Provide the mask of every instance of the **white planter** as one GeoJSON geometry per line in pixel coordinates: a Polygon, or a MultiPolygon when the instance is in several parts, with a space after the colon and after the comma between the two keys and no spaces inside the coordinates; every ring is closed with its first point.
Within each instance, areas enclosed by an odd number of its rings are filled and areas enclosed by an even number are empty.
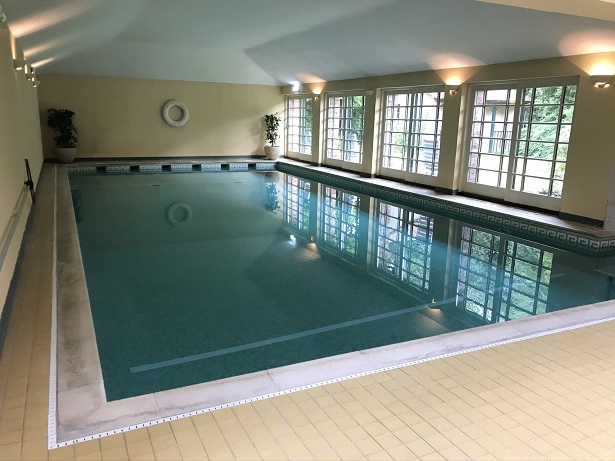
{"type": "Polygon", "coordinates": [[[76,156],[77,151],[76,147],[68,148],[64,148],[56,147],[55,150],[56,157],[60,163],[68,164],[73,162],[76,156]]]}
{"type": "Polygon", "coordinates": [[[264,151],[265,149],[265,154],[268,159],[273,160],[277,159],[281,153],[281,147],[279,146],[265,146],[264,151]]]}

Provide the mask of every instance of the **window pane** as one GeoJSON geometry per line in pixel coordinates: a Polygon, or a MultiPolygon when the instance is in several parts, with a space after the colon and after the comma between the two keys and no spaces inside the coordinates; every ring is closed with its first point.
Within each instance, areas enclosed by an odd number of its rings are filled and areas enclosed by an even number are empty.
{"type": "Polygon", "coordinates": [[[474,100],[472,131],[472,136],[470,140],[470,162],[467,166],[478,169],[468,174],[468,181],[500,188],[506,182],[501,180],[499,172],[507,167],[507,160],[503,160],[510,152],[514,114],[514,103],[517,91],[513,88],[482,91],[475,91],[474,100]]]}
{"type": "Polygon", "coordinates": [[[418,93],[409,91],[385,96],[383,131],[380,153],[383,167],[432,176],[437,176],[438,171],[437,164],[439,160],[440,138],[444,92],[432,92],[418,93]]]}
{"type": "Polygon", "coordinates": [[[288,97],[286,103],[286,109],[287,113],[286,120],[286,130],[287,140],[286,147],[287,151],[311,155],[311,150],[313,114],[313,105],[314,101],[313,97],[288,97]]]}
{"type": "Polygon", "coordinates": [[[468,182],[506,188],[510,155],[515,155],[513,175],[511,186],[513,190],[556,197],[561,196],[576,96],[576,85],[556,85],[522,88],[522,96],[518,104],[516,98],[517,84],[508,88],[482,90],[478,87],[474,92],[471,129],[468,158],[468,182]],[[516,148],[511,152],[513,141],[516,148]],[[518,116],[515,125],[515,112],[518,116]]]}

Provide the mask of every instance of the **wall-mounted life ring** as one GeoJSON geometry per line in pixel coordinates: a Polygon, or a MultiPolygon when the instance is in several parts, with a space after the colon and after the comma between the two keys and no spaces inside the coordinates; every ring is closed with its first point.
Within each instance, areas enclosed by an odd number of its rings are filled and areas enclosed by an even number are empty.
{"type": "Polygon", "coordinates": [[[181,202],[176,202],[168,207],[166,216],[168,222],[174,226],[182,226],[187,224],[191,220],[192,216],[192,211],[189,205],[185,203],[181,202]],[[181,215],[177,216],[176,213],[179,210],[183,211],[183,216],[181,215]]]}
{"type": "Polygon", "coordinates": [[[185,125],[189,117],[189,113],[188,109],[186,105],[180,101],[176,100],[172,100],[167,102],[164,106],[162,110],[162,115],[164,120],[167,124],[171,126],[178,127],[185,125]],[[174,107],[178,107],[182,112],[182,117],[177,121],[172,119],[169,114],[170,110],[174,107]]]}

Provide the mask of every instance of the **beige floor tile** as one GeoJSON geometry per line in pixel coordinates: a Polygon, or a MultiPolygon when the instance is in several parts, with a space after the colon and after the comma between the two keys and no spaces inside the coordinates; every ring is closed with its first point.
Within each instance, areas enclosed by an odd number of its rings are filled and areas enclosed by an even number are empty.
{"type": "Polygon", "coordinates": [[[131,459],[142,455],[148,453],[153,453],[152,445],[149,438],[146,439],[127,443],[127,448],[128,454],[131,459]]]}
{"type": "Polygon", "coordinates": [[[390,450],[392,448],[403,444],[403,442],[401,441],[391,433],[387,432],[373,437],[376,442],[386,450],[390,450]]]}
{"type": "Polygon", "coordinates": [[[46,438],[39,438],[39,439],[24,441],[22,444],[21,458],[25,461],[34,461],[43,460],[47,458],[48,447],[46,438]]]}
{"type": "MultiPolygon", "coordinates": [[[[341,460],[341,459],[333,449],[329,450],[326,450],[314,455],[314,459],[320,461],[325,461],[330,460],[334,461],[341,460]]],[[[385,459],[389,459],[391,458],[387,458],[385,459]]]]}
{"type": "Polygon", "coordinates": [[[127,449],[125,445],[119,445],[113,447],[102,449],[101,454],[103,461],[120,461],[129,459],[127,449]]]}
{"type": "MultiPolygon", "coordinates": [[[[154,454],[156,461],[182,461],[182,457],[180,452],[177,447],[169,447],[156,452],[155,450],[154,454]]],[[[208,458],[202,458],[205,460],[208,458]]]]}
{"type": "Polygon", "coordinates": [[[76,461],[100,461],[102,460],[102,456],[100,451],[93,451],[95,452],[91,452],[78,455],[75,456],[76,461]]]}
{"type": "Polygon", "coordinates": [[[205,450],[201,443],[197,442],[198,443],[184,444],[179,444],[179,450],[183,459],[187,461],[196,461],[203,460],[207,459],[207,455],[205,450]]]}
{"type": "Polygon", "coordinates": [[[172,447],[177,446],[177,442],[173,434],[174,433],[167,433],[149,438],[154,451],[160,451],[172,447]]]}
{"type": "Polygon", "coordinates": [[[48,453],[48,457],[49,461],[56,461],[71,460],[75,458],[75,449],[74,445],[68,446],[50,450],[48,453]]]}
{"type": "MultiPolygon", "coordinates": [[[[12,444],[7,444],[0,447],[0,461],[12,461],[20,459],[21,453],[21,443],[10,443],[12,444]]],[[[55,458],[58,459],[60,458],[55,458]]]]}
{"type": "Polygon", "coordinates": [[[356,441],[354,444],[357,448],[363,455],[368,457],[378,452],[382,451],[383,448],[374,440],[370,438],[356,441]]]}
{"type": "Polygon", "coordinates": [[[126,446],[126,440],[124,434],[120,433],[121,434],[116,434],[109,436],[104,437],[100,439],[101,449],[106,450],[120,446],[126,446]]]}
{"type": "Polygon", "coordinates": [[[168,423],[162,423],[160,424],[156,424],[147,428],[147,431],[150,438],[172,433],[172,428],[170,424],[168,423]]]}
{"type": "Polygon", "coordinates": [[[149,439],[149,434],[147,429],[139,429],[137,430],[129,431],[124,433],[124,436],[126,444],[131,443],[138,442],[144,440],[149,439]]]}

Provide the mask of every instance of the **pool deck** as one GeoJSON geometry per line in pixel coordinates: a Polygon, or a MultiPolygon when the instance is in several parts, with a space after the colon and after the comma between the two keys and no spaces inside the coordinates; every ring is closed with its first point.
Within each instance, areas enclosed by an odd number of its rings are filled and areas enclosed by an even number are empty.
{"type": "MultiPolygon", "coordinates": [[[[176,415],[190,409],[206,409],[223,400],[240,400],[233,392],[248,389],[261,395],[282,392],[279,396],[212,411],[48,451],[46,441],[50,373],[53,240],[53,181],[52,168],[46,165],[39,189],[39,204],[35,210],[5,347],[0,363],[0,459],[615,459],[615,375],[614,371],[615,322],[605,321],[615,315],[614,301],[480,329],[476,350],[458,354],[472,345],[456,333],[443,340],[424,341],[419,347],[394,346],[348,358],[343,357],[291,370],[268,371],[249,386],[243,380],[226,380],[187,394],[174,390],[165,403],[176,415]],[[354,375],[366,363],[372,366],[363,376],[337,381],[338,376],[354,375]],[[435,360],[421,361],[439,350],[448,356],[435,360]],[[308,388],[287,394],[281,387],[308,388]],[[314,386],[306,383],[331,380],[329,384],[314,386]],[[370,370],[392,367],[373,374],[370,370]]],[[[123,418],[135,412],[148,413],[124,400],[111,419],[118,428],[127,425],[123,418]]],[[[59,276],[68,275],[65,286],[78,279],[78,264],[60,266],[59,276]]],[[[88,404],[79,398],[67,399],[56,410],[74,412],[88,404]]],[[[86,361],[85,368],[72,362],[73,379],[84,379],[96,365],[86,361]]],[[[58,222],[58,255],[71,231],[58,222]]],[[[58,397],[71,379],[58,378],[58,397]]],[[[160,420],[163,397],[154,396],[160,420]]],[[[64,338],[75,349],[74,341],[88,334],[64,338]]],[[[87,426],[69,418],[77,430],[87,426]]],[[[97,413],[90,406],[86,418],[97,413]]],[[[87,332],[83,325],[72,331],[87,332]]]]}

